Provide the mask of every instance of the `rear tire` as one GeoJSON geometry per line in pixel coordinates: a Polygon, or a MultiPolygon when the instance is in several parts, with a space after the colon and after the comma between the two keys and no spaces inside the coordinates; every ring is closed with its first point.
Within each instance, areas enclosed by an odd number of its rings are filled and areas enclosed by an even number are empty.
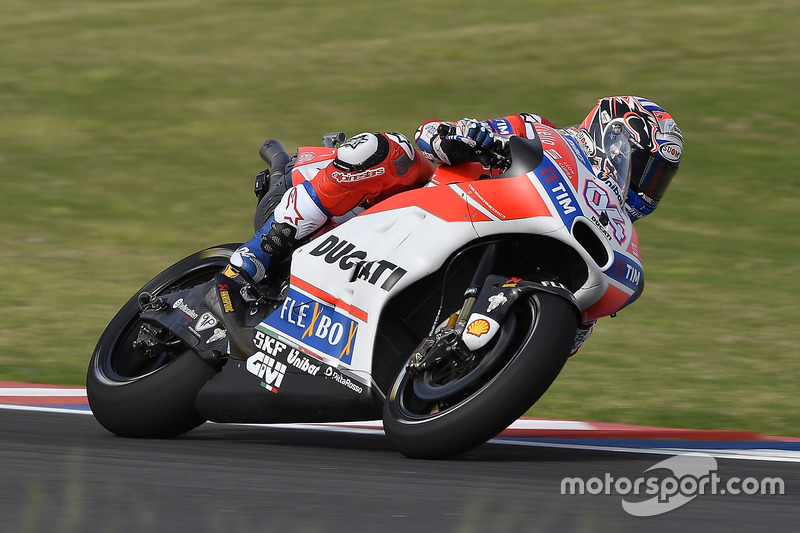
{"type": "MultiPolygon", "coordinates": [[[[403,369],[398,376],[384,405],[383,422],[387,438],[399,451],[410,458],[429,459],[442,459],[458,455],[494,437],[525,413],[552,384],[565,363],[575,335],[577,319],[575,307],[562,297],[547,293],[533,293],[518,302],[492,343],[504,352],[490,355],[496,359],[490,371],[486,371],[466,390],[459,386],[449,387],[444,382],[442,391],[457,390],[451,396],[433,400],[421,398],[415,391],[415,380],[431,380],[424,374],[412,377],[403,369]]],[[[416,390],[431,390],[418,385],[416,390]]]]}
{"type": "MultiPolygon", "coordinates": [[[[160,348],[160,353],[147,354],[132,345],[142,324],[137,292],[119,311],[102,334],[92,355],[87,375],[87,395],[92,412],[99,423],[111,432],[123,437],[167,438],[182,434],[205,422],[193,406],[199,389],[220,369],[208,361],[202,359],[192,350],[181,344],[173,348],[160,348]]],[[[237,244],[226,244],[196,253],[174,264],[145,285],[139,292],[146,291],[155,296],[199,285],[209,280],[224,268],[237,244]]]]}

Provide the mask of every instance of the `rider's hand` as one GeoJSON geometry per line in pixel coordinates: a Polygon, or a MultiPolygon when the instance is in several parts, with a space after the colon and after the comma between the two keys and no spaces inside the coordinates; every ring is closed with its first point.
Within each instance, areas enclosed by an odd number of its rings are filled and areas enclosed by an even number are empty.
{"type": "Polygon", "coordinates": [[[456,134],[462,137],[475,141],[476,145],[485,148],[490,148],[494,145],[495,137],[488,122],[479,122],[475,119],[465,118],[460,120],[456,124],[456,134]]]}
{"type": "Polygon", "coordinates": [[[437,131],[441,143],[433,150],[438,151],[437,156],[447,164],[457,164],[464,161],[476,161],[485,166],[507,167],[509,163],[507,153],[507,136],[493,134],[489,123],[466,118],[454,124],[446,122],[439,124],[437,131]]]}

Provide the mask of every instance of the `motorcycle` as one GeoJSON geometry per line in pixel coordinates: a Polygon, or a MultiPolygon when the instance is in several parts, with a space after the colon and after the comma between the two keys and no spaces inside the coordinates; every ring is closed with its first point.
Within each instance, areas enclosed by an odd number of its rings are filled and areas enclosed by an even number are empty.
{"type": "MultiPolygon", "coordinates": [[[[505,169],[489,169],[475,162],[439,167],[426,186],[401,193],[335,220],[308,239],[287,259],[273,268],[258,290],[221,274],[238,243],[210,247],[175,263],[149,282],[121,308],[99,339],[87,371],[87,394],[94,416],[108,431],[124,437],[167,438],[180,435],[209,420],[218,423],[319,423],[382,419],[387,440],[401,453],[412,458],[440,459],[455,456],[488,441],[525,413],[553,383],[570,355],[577,336],[598,318],[614,314],[637,298],[644,287],[637,235],[624,209],[627,178],[625,138],[618,145],[614,175],[597,174],[574,139],[537,124],[535,138],[510,137],[505,169]]],[[[292,159],[279,141],[268,140],[259,151],[270,168],[256,178],[257,209],[253,227],[260,229],[287,188],[313,176],[335,156],[335,147],[346,138],[340,133],[326,134],[322,147],[302,147],[292,159]]]]}

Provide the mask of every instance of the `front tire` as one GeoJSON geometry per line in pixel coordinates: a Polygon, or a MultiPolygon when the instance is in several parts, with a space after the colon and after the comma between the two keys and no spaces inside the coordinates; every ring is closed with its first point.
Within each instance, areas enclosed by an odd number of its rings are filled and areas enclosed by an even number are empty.
{"type": "MultiPolygon", "coordinates": [[[[123,437],[166,438],[182,434],[205,422],[194,407],[195,398],[199,390],[219,369],[182,344],[169,347],[159,347],[158,353],[147,353],[132,345],[142,324],[137,292],[121,309],[111,321],[101,336],[92,355],[87,374],[87,395],[92,412],[99,423],[111,432],[123,437]]],[[[145,285],[139,292],[146,291],[155,296],[200,285],[211,279],[227,265],[229,257],[238,244],[226,244],[196,253],[174,264],[145,285]]]]}
{"type": "MultiPolygon", "coordinates": [[[[565,363],[575,335],[577,318],[574,306],[562,297],[547,293],[533,293],[518,302],[489,348],[491,357],[496,359],[489,372],[480,367],[483,373],[468,389],[441,383],[441,391],[454,391],[451,396],[431,400],[429,394],[418,395],[417,391],[431,389],[414,382],[431,381],[431,376],[408,374],[404,368],[398,376],[384,405],[383,422],[387,438],[399,451],[410,458],[429,459],[443,459],[460,454],[491,439],[525,413],[552,384],[565,363]],[[503,351],[499,354],[491,354],[492,346],[503,351]]],[[[447,373],[434,369],[439,376],[447,373]]]]}

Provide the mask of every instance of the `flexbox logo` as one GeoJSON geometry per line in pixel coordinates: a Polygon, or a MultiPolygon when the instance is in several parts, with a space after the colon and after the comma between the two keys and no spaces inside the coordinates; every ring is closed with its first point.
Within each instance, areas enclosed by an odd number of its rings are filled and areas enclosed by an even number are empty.
{"type": "Polygon", "coordinates": [[[622,496],[622,508],[632,516],[646,517],[660,515],[679,508],[702,495],[753,495],[758,494],[783,495],[785,491],[783,478],[764,478],[760,480],[750,477],[743,479],[734,476],[724,481],[717,473],[717,462],[714,457],[703,453],[691,453],[673,456],[650,467],[644,472],[652,474],[631,480],[625,477],[615,478],[607,472],[603,478],[593,477],[587,480],[580,478],[563,478],[561,484],[561,495],[603,494],[608,495],[615,493],[622,496]],[[644,496],[652,496],[646,499],[640,499],[644,496]]]}

